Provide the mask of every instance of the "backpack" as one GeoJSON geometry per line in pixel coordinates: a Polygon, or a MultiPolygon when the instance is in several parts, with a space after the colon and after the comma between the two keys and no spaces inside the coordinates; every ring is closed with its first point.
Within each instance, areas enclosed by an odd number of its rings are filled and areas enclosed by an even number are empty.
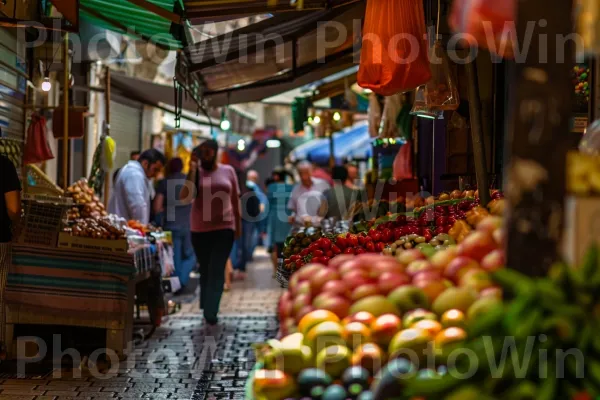
{"type": "Polygon", "coordinates": [[[255,220],[260,214],[260,201],[256,192],[256,191],[246,185],[245,184],[241,191],[242,203],[242,215],[243,219],[248,220],[255,220]]]}

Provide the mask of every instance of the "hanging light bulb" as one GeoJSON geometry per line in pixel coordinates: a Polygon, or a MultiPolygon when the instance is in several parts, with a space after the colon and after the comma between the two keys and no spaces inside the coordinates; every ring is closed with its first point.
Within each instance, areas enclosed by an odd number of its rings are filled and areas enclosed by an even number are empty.
{"type": "Polygon", "coordinates": [[[220,129],[224,131],[228,131],[231,127],[231,124],[226,115],[225,108],[222,111],[221,116],[220,129]]]}
{"type": "Polygon", "coordinates": [[[42,91],[47,92],[49,92],[50,91],[52,86],[50,81],[49,78],[50,77],[45,77],[41,85],[41,87],[42,91]]]}
{"type": "Polygon", "coordinates": [[[333,120],[336,121],[340,121],[341,119],[341,115],[340,113],[336,111],[333,115],[333,120]]]}
{"type": "Polygon", "coordinates": [[[237,148],[239,151],[243,151],[245,148],[245,141],[243,139],[239,139],[237,144],[237,148]]]}
{"type": "Polygon", "coordinates": [[[314,123],[318,125],[319,123],[320,125],[321,120],[319,116],[315,116],[313,120],[314,123]]]}

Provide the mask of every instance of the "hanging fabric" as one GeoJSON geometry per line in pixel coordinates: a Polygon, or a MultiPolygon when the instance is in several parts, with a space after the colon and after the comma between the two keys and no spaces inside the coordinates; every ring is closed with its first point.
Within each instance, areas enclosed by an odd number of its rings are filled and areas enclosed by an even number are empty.
{"type": "Polygon", "coordinates": [[[485,48],[496,54],[506,58],[513,58],[516,41],[515,21],[516,15],[516,0],[455,0],[449,19],[449,26],[455,32],[465,34],[465,39],[470,36],[469,45],[485,48]]]}
{"type": "Polygon", "coordinates": [[[31,117],[31,121],[27,131],[27,140],[24,147],[23,160],[23,164],[26,165],[39,163],[55,158],[48,144],[46,133],[46,119],[35,112],[31,117]]]}
{"type": "Polygon", "coordinates": [[[396,122],[401,110],[403,106],[402,98],[402,94],[397,94],[386,97],[384,103],[384,107],[379,129],[379,138],[395,138],[399,136],[399,130],[396,122]]]}
{"type": "Polygon", "coordinates": [[[368,0],[367,2],[358,79],[358,83],[361,87],[370,89],[379,94],[388,96],[400,92],[412,90],[428,81],[431,75],[427,52],[428,48],[426,37],[423,4],[422,0],[368,0]]]}
{"type": "Polygon", "coordinates": [[[396,180],[411,179],[414,177],[413,171],[412,152],[412,145],[411,141],[407,141],[400,149],[394,160],[393,167],[393,175],[396,180]]]}
{"type": "Polygon", "coordinates": [[[381,108],[379,102],[375,93],[370,93],[369,97],[368,120],[369,132],[370,137],[377,137],[379,132],[379,128],[381,120],[381,108]]]}

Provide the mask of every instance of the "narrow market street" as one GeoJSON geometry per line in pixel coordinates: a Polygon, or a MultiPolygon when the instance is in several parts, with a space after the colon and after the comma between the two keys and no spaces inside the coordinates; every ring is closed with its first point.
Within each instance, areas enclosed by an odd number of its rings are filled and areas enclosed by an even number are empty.
{"type": "Polygon", "coordinates": [[[224,294],[221,306],[221,328],[215,337],[207,337],[198,304],[198,290],[194,296],[184,297],[181,311],[169,317],[149,340],[136,347],[129,359],[120,363],[118,369],[107,371],[101,370],[102,375],[83,372],[54,371],[50,376],[39,379],[5,379],[0,382],[0,400],[7,400],[126,399],[136,398],[193,400],[208,399],[244,399],[244,387],[247,376],[254,364],[252,344],[275,336],[277,329],[275,307],[281,292],[277,283],[271,276],[272,270],[268,256],[263,250],[257,250],[253,263],[249,266],[248,279],[243,282],[234,282],[232,290],[224,294]],[[80,372],[82,377],[73,378],[80,372]]]}

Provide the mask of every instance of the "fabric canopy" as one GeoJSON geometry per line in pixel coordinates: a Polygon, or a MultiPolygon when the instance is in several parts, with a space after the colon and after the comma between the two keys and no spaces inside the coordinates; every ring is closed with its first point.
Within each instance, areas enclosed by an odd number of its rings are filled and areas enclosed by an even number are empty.
{"type": "Polygon", "coordinates": [[[305,143],[295,148],[290,154],[290,159],[294,162],[305,160],[307,159],[309,153],[319,147],[328,145],[329,139],[320,138],[319,139],[315,139],[305,143]]]}
{"type": "MultiPolygon", "coordinates": [[[[170,20],[135,4],[127,0],[80,0],[80,15],[82,19],[86,20],[90,23],[112,31],[144,39],[164,48],[173,49],[182,48],[182,42],[172,33],[176,31],[170,20]]],[[[169,12],[173,12],[178,8],[182,7],[179,0],[145,0],[169,12]]],[[[183,28],[177,24],[175,28],[183,28]]]]}
{"type": "MultiPolygon", "coordinates": [[[[361,148],[371,147],[371,139],[369,135],[367,122],[361,122],[350,128],[338,133],[333,133],[334,149],[334,157],[337,164],[342,163],[348,156],[351,152],[361,148]]],[[[328,145],[321,145],[310,150],[307,155],[307,159],[317,164],[321,165],[328,164],[331,152],[330,151],[329,140],[325,139],[328,145]]]]}

